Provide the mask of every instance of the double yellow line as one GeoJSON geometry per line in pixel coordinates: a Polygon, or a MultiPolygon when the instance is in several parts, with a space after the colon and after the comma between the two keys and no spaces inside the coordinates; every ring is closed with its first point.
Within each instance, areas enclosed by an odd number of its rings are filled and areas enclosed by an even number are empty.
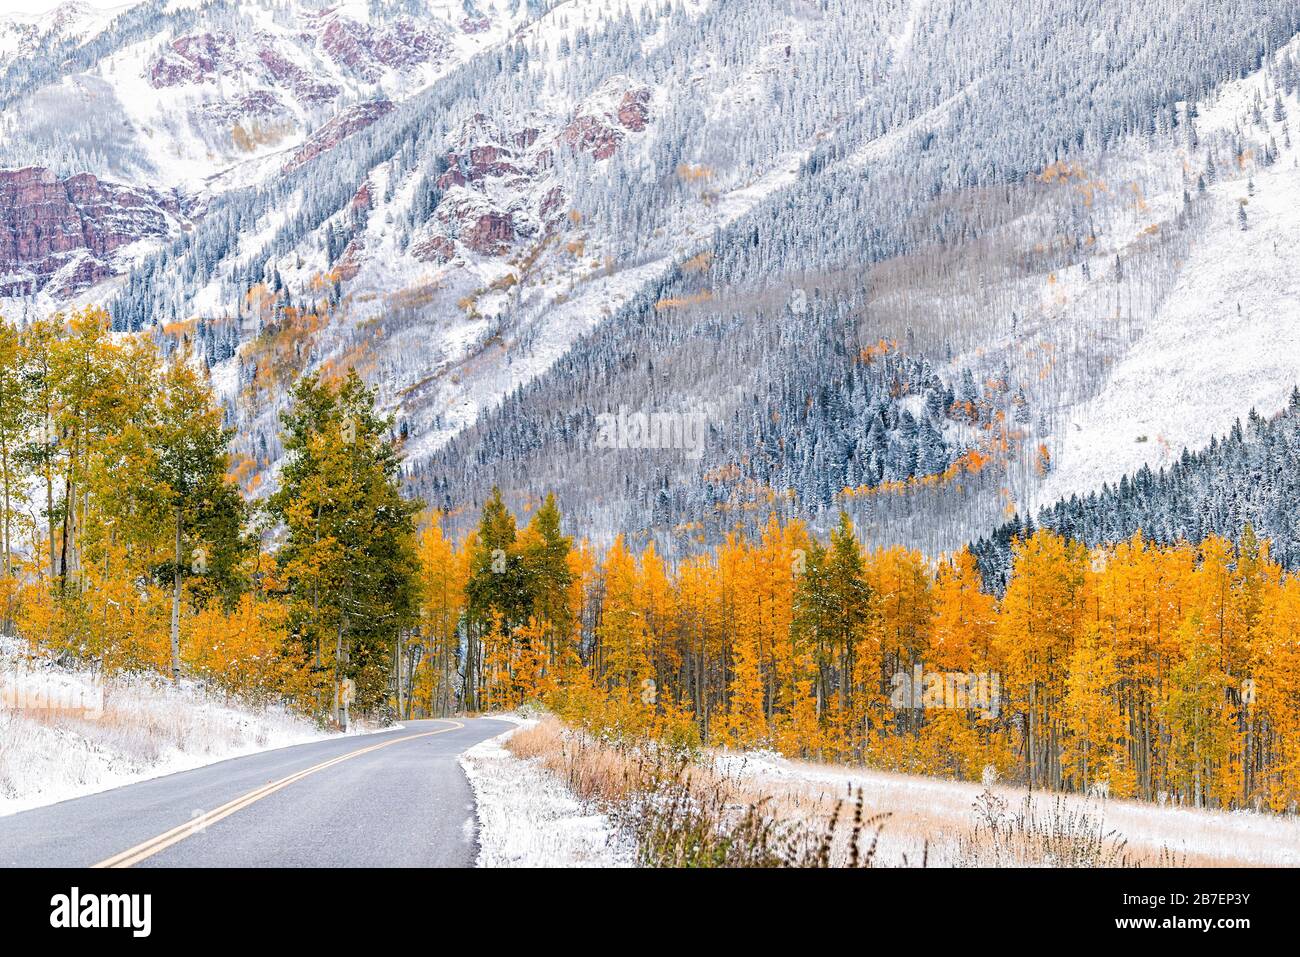
{"type": "Polygon", "coordinates": [[[451,727],[394,738],[335,757],[253,790],[209,812],[96,864],[93,868],[127,868],[139,863],[201,831],[210,825],[306,777],[353,758],[399,743],[443,733],[465,727],[461,723],[452,721],[451,727]]]}

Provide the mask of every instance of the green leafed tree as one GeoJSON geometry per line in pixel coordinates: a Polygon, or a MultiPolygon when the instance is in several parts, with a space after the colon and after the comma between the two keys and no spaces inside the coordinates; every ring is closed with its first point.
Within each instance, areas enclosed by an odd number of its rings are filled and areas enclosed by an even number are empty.
{"type": "Polygon", "coordinates": [[[154,418],[147,433],[153,450],[152,475],[157,506],[168,517],[165,526],[171,530],[172,545],[169,569],[172,587],[171,633],[171,663],[173,680],[180,680],[180,628],[184,580],[187,574],[231,590],[244,546],[242,531],[244,507],[236,487],[225,480],[228,461],[227,448],[231,433],[223,427],[221,410],[214,402],[210,387],[184,355],[176,357],[164,370],[154,418]]]}
{"type": "Polygon", "coordinates": [[[310,375],[297,385],[284,420],[284,462],[279,489],[268,499],[266,509],[285,534],[278,561],[290,602],[293,632],[312,655],[317,668],[334,673],[335,707],[341,712],[338,689],[344,677],[355,680],[357,706],[370,710],[383,702],[399,635],[414,621],[417,591],[414,518],[419,504],[404,497],[400,486],[398,452],[392,437],[392,420],[376,413],[374,394],[353,371],[337,387],[310,375]]]}

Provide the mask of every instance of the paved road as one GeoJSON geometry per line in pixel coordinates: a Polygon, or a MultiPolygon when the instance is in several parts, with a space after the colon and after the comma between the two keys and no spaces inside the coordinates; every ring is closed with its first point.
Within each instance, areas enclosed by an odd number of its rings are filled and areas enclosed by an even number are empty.
{"type": "Polygon", "coordinates": [[[162,867],[313,866],[472,866],[476,851],[474,799],[456,757],[469,746],[509,729],[509,723],[488,719],[414,721],[380,734],[339,737],[239,758],[0,818],[0,866],[155,866],[162,867]]]}

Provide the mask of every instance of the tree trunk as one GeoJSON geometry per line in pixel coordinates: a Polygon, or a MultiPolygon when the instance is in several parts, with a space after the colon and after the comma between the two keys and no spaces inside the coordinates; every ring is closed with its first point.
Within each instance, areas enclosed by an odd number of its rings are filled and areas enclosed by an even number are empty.
{"type": "Polygon", "coordinates": [[[475,633],[476,629],[472,627],[467,629],[465,673],[463,684],[464,688],[464,705],[466,710],[472,712],[477,710],[478,704],[477,687],[476,650],[477,638],[475,633]]]}
{"type": "Polygon", "coordinates": [[[181,565],[182,555],[182,509],[177,508],[176,515],[173,572],[173,589],[170,634],[172,679],[174,684],[178,684],[180,675],[180,622],[182,579],[181,565]]]}
{"type": "Polygon", "coordinates": [[[1027,759],[1029,774],[1029,791],[1034,789],[1036,774],[1035,735],[1036,683],[1031,680],[1029,690],[1029,704],[1027,720],[1027,759]]]}
{"type": "MultiPolygon", "coordinates": [[[[8,442],[0,442],[0,466],[3,470],[4,499],[3,504],[3,558],[4,566],[2,576],[7,582],[12,573],[10,468],[8,442]]],[[[0,629],[7,637],[12,631],[13,603],[7,599],[3,614],[3,623],[0,623],[0,629]]]]}
{"type": "Polygon", "coordinates": [[[58,574],[53,503],[53,468],[52,453],[49,447],[50,441],[49,437],[53,428],[48,411],[45,418],[46,424],[44,474],[46,489],[46,511],[50,574],[51,580],[58,574]]]}
{"type": "Polygon", "coordinates": [[[395,638],[393,663],[394,675],[394,684],[396,709],[398,720],[402,720],[404,716],[402,690],[402,634],[399,628],[395,638]]]}
{"type": "Polygon", "coordinates": [[[334,696],[336,707],[336,720],[341,726],[343,730],[347,731],[348,710],[342,690],[342,665],[343,633],[344,627],[342,614],[340,615],[336,637],[335,661],[334,696]]]}
{"type": "Polygon", "coordinates": [[[10,534],[11,522],[10,475],[8,446],[6,441],[0,444],[0,467],[3,471],[4,499],[3,506],[4,510],[3,521],[3,558],[4,562],[3,577],[8,578],[11,572],[11,538],[10,534]]]}
{"type": "Polygon", "coordinates": [[[60,580],[60,593],[66,592],[68,567],[68,524],[72,506],[68,500],[72,481],[69,477],[65,494],[64,513],[61,532],[59,558],[60,580]]]}

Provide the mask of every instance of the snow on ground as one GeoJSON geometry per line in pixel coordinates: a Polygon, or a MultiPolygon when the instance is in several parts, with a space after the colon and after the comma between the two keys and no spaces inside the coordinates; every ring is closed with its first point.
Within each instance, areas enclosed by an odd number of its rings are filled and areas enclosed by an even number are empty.
{"type": "MultiPolygon", "coordinates": [[[[1253,191],[1246,176],[1225,177],[1208,189],[1214,220],[1181,268],[1177,282],[1138,339],[1112,370],[1101,392],[1072,413],[1055,457],[1056,468],[1039,493],[1040,502],[1088,491],[1148,464],[1155,468],[1173,463],[1185,447],[1195,450],[1227,432],[1253,408],[1267,418],[1283,408],[1293,387],[1300,382],[1300,277],[1294,268],[1294,252],[1300,244],[1300,149],[1277,132],[1279,159],[1271,166],[1252,169],[1253,191]],[[1237,210],[1244,201],[1248,226],[1242,231],[1237,210]]],[[[1231,129],[1266,82],[1260,73],[1227,86],[1213,104],[1202,107],[1199,130],[1231,129]]],[[[1300,108],[1300,101],[1288,95],[1283,100],[1292,121],[1300,108]]],[[[1272,95],[1266,93],[1265,110],[1271,110],[1272,95]]]]}
{"type": "Polygon", "coordinates": [[[227,701],[188,681],[176,688],[157,676],[125,675],[102,681],[87,671],[60,667],[45,659],[24,660],[17,642],[0,638],[0,816],[259,751],[307,742],[328,736],[312,722],[275,707],[256,709],[227,701]]]}
{"type": "MultiPolygon", "coordinates": [[[[480,867],[631,867],[635,864],[635,847],[628,837],[618,834],[607,816],[585,805],[572,796],[564,781],[532,759],[523,761],[505,749],[504,742],[517,728],[471,747],[459,759],[474,791],[477,805],[479,854],[476,864],[480,867]]],[[[529,727],[537,721],[504,715],[493,715],[529,727]]]]}
{"type": "MultiPolygon", "coordinates": [[[[563,296],[554,296],[555,289],[547,288],[544,300],[536,304],[524,321],[533,326],[528,351],[507,363],[482,363],[472,368],[464,367],[455,379],[444,382],[437,410],[441,413],[441,428],[433,426],[418,432],[405,449],[408,460],[414,461],[435,451],[461,431],[472,426],[483,412],[499,404],[502,397],[542,375],[556,363],[582,335],[587,334],[678,263],[705,248],[710,237],[795,181],[800,164],[809,157],[811,150],[795,151],[779,159],[764,175],[719,196],[710,206],[693,212],[697,220],[683,227],[672,248],[641,263],[606,274],[577,278],[572,274],[560,274],[563,296]]],[[[475,341],[469,333],[482,324],[466,322],[444,335],[441,341],[454,363],[469,354],[464,349],[475,341]]]]}
{"type": "MultiPolygon", "coordinates": [[[[721,788],[730,807],[759,804],[781,825],[807,825],[819,839],[837,802],[844,802],[832,862],[839,867],[847,851],[845,822],[860,791],[866,819],[884,815],[872,863],[883,867],[1058,866],[1061,855],[1104,837],[1096,859],[1109,866],[1300,866],[1300,818],[1248,812],[1224,812],[1042,791],[1030,795],[1023,789],[788,760],[772,753],[717,750],[703,756],[700,779],[706,790],[721,788]],[[1002,837],[990,839],[988,808],[998,808],[1002,837]],[[1015,819],[1028,811],[1028,828],[1014,827],[1015,819]]],[[[469,749],[460,760],[478,800],[479,866],[637,866],[634,836],[573,795],[564,776],[544,767],[542,758],[521,759],[504,746],[512,733],[539,724],[534,719],[500,714],[519,727],[469,749]]],[[[864,844],[875,834],[870,826],[864,844]]]]}
{"type": "Polygon", "coordinates": [[[114,18],[134,6],[140,0],[95,0],[88,2],[49,0],[0,0],[0,61],[10,55],[27,53],[34,43],[50,34],[87,41],[102,32],[114,18]]]}
{"type": "MultiPolygon", "coordinates": [[[[968,836],[976,820],[974,802],[984,789],[982,784],[792,761],[767,753],[718,752],[714,758],[714,769],[756,791],[778,798],[785,793],[838,799],[862,789],[866,814],[890,813],[881,833],[876,863],[885,866],[917,866],[925,854],[929,866],[953,865],[959,839],[968,836]]],[[[1152,862],[1166,849],[1178,864],[1221,866],[1300,866],[1300,818],[1243,812],[1219,812],[1039,791],[1032,799],[1038,812],[1046,817],[1059,799],[1067,809],[1100,812],[1105,830],[1114,830],[1127,841],[1126,851],[1152,862]]],[[[1007,812],[1014,813],[1022,807],[1027,791],[995,785],[992,790],[1006,802],[1007,812]]]]}
{"type": "Polygon", "coordinates": [[[893,56],[893,63],[897,65],[903,61],[910,49],[918,20],[922,17],[929,0],[909,0],[904,20],[898,32],[889,36],[887,40],[893,56]]]}
{"type": "MultiPolygon", "coordinates": [[[[1044,490],[1044,500],[1093,489],[1149,462],[1154,467],[1173,463],[1184,448],[1200,449],[1211,437],[1223,435],[1253,407],[1267,417],[1283,408],[1300,375],[1300,278],[1292,267],[1295,248],[1300,244],[1300,172],[1290,161],[1255,175],[1256,190],[1248,205],[1248,230],[1224,223],[1195,248],[1177,284],[1142,337],[1117,365],[1101,393],[1076,413],[1076,428],[1065,431],[1058,475],[1044,490]]],[[[1215,187],[1225,197],[1247,198],[1245,184],[1238,181],[1215,187]]],[[[1225,221],[1235,216],[1236,202],[1220,202],[1220,215],[1225,221]]]]}

